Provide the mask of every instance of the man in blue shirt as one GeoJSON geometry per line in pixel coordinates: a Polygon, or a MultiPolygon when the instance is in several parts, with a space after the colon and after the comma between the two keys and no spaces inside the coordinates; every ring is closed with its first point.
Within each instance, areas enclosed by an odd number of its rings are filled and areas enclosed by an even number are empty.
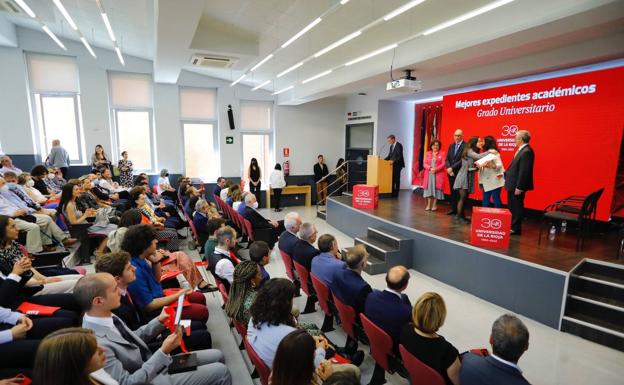
{"type": "Polygon", "coordinates": [[[311,273],[313,274],[329,287],[331,287],[333,283],[333,276],[336,271],[346,268],[346,264],[342,259],[336,238],[330,234],[323,234],[318,240],[319,255],[312,259],[311,268],[311,273]]]}

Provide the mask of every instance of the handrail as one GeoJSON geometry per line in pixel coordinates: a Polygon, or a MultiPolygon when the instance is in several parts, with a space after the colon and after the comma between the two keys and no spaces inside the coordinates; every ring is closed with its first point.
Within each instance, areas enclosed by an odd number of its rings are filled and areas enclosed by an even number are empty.
{"type": "Polygon", "coordinates": [[[368,160],[350,160],[343,162],[343,164],[335,169],[327,175],[319,180],[316,184],[317,190],[317,194],[323,193],[325,199],[317,200],[317,212],[321,212],[320,206],[325,205],[327,198],[334,195],[338,191],[342,192],[342,189],[346,186],[348,187],[350,183],[349,178],[349,164],[353,162],[364,163],[368,160]],[[329,189],[339,183],[340,183],[341,179],[337,178],[332,182],[326,185],[323,189],[319,189],[319,184],[326,180],[332,175],[336,175],[336,171],[343,167],[345,168],[345,172],[344,177],[345,181],[337,188],[335,188],[332,192],[328,194],[329,189]]]}

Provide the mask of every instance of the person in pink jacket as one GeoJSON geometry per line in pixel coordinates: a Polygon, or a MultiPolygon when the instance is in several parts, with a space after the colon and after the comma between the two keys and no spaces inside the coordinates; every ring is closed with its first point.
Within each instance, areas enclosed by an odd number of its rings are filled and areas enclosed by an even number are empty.
{"type": "Polygon", "coordinates": [[[423,197],[426,198],[427,202],[425,210],[429,210],[433,211],[437,210],[437,200],[444,199],[444,183],[446,179],[444,174],[445,168],[445,161],[446,153],[440,151],[441,147],[441,142],[435,138],[430,145],[430,151],[427,151],[423,164],[424,171],[423,180],[423,197]]]}

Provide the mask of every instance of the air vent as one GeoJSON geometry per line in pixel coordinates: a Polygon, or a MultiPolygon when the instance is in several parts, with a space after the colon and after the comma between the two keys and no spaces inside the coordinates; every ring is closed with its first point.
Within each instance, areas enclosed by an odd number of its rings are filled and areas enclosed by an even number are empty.
{"type": "Polygon", "coordinates": [[[16,15],[23,16],[27,17],[28,16],[14,1],[10,0],[0,0],[0,12],[6,12],[12,15],[16,15]]]}
{"type": "Polygon", "coordinates": [[[220,56],[212,55],[198,54],[194,54],[191,58],[191,65],[200,67],[221,68],[231,68],[238,60],[238,58],[220,56]]]}

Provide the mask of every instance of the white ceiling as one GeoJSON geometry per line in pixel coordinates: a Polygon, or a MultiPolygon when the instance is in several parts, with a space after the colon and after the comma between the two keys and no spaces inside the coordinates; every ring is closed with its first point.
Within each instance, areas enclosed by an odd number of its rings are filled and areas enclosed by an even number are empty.
{"type": "MultiPolygon", "coordinates": [[[[296,104],[324,97],[350,94],[360,91],[381,89],[389,79],[389,69],[413,68],[418,78],[423,80],[424,92],[465,85],[480,81],[489,81],[624,56],[624,0],[516,0],[499,8],[428,36],[418,36],[423,30],[493,2],[495,0],[429,0],[388,21],[379,21],[385,14],[409,2],[405,0],[351,0],[342,6],[336,0],[102,0],[124,53],[154,61],[154,77],[157,82],[175,83],[182,69],[232,81],[247,72],[242,84],[254,86],[270,79],[265,89],[278,90],[294,84],[294,89],[277,96],[280,104],[296,104]],[[197,68],[188,63],[193,52],[234,57],[239,61],[231,69],[197,68]],[[362,35],[315,60],[312,55],[333,42],[361,28],[366,28],[362,35]],[[398,48],[349,67],[344,67],[345,62],[395,42],[400,42],[398,48]],[[323,21],[286,48],[279,46],[319,16],[323,21]],[[300,81],[332,68],[332,74],[303,85],[300,81]],[[278,79],[276,74],[301,61],[306,61],[301,67],[278,79]],[[249,72],[250,68],[271,53],[275,56],[255,71],[249,72]]],[[[112,46],[94,0],[61,0],[92,45],[108,49],[112,46]]],[[[50,0],[25,0],[49,27],[61,37],[78,40],[50,0]]],[[[26,17],[7,16],[15,25],[39,29],[38,25],[26,17]]]]}

